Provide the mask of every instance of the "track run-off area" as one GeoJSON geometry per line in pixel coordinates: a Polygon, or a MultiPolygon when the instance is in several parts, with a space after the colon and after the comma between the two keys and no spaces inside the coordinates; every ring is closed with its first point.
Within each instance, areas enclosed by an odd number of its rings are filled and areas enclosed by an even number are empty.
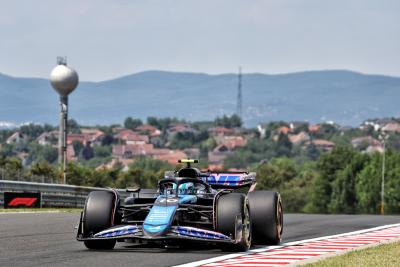
{"type": "MultiPolygon", "coordinates": [[[[217,257],[226,257],[226,260],[233,259],[238,259],[221,250],[203,246],[199,246],[187,248],[176,248],[150,247],[146,245],[122,243],[117,243],[116,249],[109,251],[88,251],[83,244],[75,240],[76,232],[75,228],[79,219],[79,212],[68,213],[60,212],[58,213],[0,213],[0,266],[134,266],[173,266],[196,262],[200,263],[205,260],[217,257]]],[[[288,253],[277,249],[283,249],[287,243],[296,245],[295,241],[300,241],[308,239],[315,239],[308,242],[309,247],[303,247],[303,252],[317,244],[325,246],[325,248],[319,248],[321,252],[335,247],[339,249],[347,247],[352,248],[349,238],[337,236],[340,240],[331,239],[327,240],[319,240],[318,238],[363,230],[381,226],[400,223],[400,216],[354,215],[321,215],[287,214],[284,218],[284,226],[283,247],[275,249],[275,253],[288,253]],[[336,243],[325,244],[327,241],[336,243]]],[[[252,250],[260,254],[238,255],[247,260],[251,260],[255,257],[260,257],[275,248],[257,247],[252,250]]],[[[383,227],[376,237],[364,238],[354,233],[354,238],[358,238],[358,243],[369,243],[368,239],[375,240],[388,235],[388,230],[383,227]]],[[[268,267],[267,261],[263,259],[264,265],[268,267]]],[[[317,256],[322,253],[316,253],[310,256],[317,256]]],[[[241,260],[242,266],[246,262],[241,260]]]]}

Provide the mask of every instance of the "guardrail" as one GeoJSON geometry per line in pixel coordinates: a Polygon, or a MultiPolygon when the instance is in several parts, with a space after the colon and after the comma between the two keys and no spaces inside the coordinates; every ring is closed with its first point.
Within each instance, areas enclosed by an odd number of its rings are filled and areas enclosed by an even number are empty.
{"type": "MultiPolygon", "coordinates": [[[[0,180],[0,206],[3,207],[4,203],[4,192],[40,192],[42,195],[42,207],[55,207],[76,208],[80,208],[84,207],[85,201],[88,194],[92,191],[107,190],[106,188],[88,187],[69,185],[57,184],[43,183],[27,182],[4,180],[0,180]]],[[[128,196],[128,193],[122,189],[117,189],[122,197],[128,196]]]]}

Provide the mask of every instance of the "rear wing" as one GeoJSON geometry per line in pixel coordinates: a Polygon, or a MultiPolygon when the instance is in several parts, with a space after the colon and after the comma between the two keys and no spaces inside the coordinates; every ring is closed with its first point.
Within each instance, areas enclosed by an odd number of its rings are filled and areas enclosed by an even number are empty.
{"type": "Polygon", "coordinates": [[[223,188],[232,189],[251,186],[256,182],[256,172],[222,172],[220,173],[208,173],[208,177],[202,177],[203,181],[207,182],[212,188],[223,188]]]}
{"type": "MultiPolygon", "coordinates": [[[[249,187],[256,183],[256,172],[203,172],[198,178],[205,182],[215,189],[219,188],[232,189],[240,188],[245,187],[249,187]]],[[[173,171],[166,171],[164,175],[164,179],[173,179],[177,176],[177,172],[173,171]]]]}

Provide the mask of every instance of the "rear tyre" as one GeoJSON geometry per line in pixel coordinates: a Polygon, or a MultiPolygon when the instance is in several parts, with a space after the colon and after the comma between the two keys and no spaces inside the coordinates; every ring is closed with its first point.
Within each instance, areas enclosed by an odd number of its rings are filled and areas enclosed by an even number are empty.
{"type": "MultiPolygon", "coordinates": [[[[94,191],[89,194],[86,202],[84,210],[84,223],[83,228],[85,237],[89,237],[97,233],[110,227],[114,224],[113,220],[116,197],[112,192],[108,191],[94,191]]],[[[89,249],[97,249],[106,250],[113,249],[116,243],[116,240],[89,240],[84,242],[85,246],[89,249]]]]}
{"type": "Polygon", "coordinates": [[[260,245],[264,245],[268,244],[273,245],[279,244],[281,241],[283,229],[283,209],[281,200],[280,196],[277,192],[269,191],[253,191],[248,194],[252,232],[253,244],[260,245]]]}
{"type": "Polygon", "coordinates": [[[236,193],[231,193],[223,195],[217,200],[216,211],[217,226],[215,230],[219,232],[236,239],[237,243],[231,246],[227,246],[223,247],[223,250],[234,251],[246,251],[250,248],[251,244],[251,229],[249,207],[248,200],[244,194],[236,193]],[[235,236],[238,234],[240,236],[235,236]]]}

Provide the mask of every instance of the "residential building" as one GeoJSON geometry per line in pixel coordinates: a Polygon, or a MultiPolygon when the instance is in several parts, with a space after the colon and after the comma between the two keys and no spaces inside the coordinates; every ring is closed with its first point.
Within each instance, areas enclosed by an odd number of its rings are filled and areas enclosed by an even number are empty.
{"type": "Polygon", "coordinates": [[[24,141],[26,141],[26,136],[21,133],[22,132],[16,131],[18,132],[13,133],[11,136],[6,139],[6,143],[9,144],[19,144],[23,142],[24,141]]]}

